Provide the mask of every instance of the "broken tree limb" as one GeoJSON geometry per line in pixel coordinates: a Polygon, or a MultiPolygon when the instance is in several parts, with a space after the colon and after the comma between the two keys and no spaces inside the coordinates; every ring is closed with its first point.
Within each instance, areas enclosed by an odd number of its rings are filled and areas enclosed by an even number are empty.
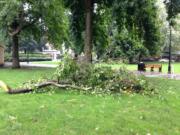
{"type": "Polygon", "coordinates": [[[8,89],[6,89],[7,93],[11,94],[15,94],[28,93],[32,92],[36,89],[44,88],[50,86],[54,86],[62,89],[66,89],[68,88],[80,90],[85,91],[92,89],[90,88],[83,88],[81,87],[68,84],[59,84],[55,82],[44,82],[42,83],[33,85],[35,86],[31,88],[14,89],[12,89],[9,87],[4,83],[2,83],[6,85],[8,89]]]}

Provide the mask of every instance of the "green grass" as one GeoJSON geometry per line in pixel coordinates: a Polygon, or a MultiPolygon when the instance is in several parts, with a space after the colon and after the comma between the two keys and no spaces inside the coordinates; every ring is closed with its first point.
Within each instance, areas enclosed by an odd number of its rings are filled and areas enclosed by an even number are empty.
{"type": "Polygon", "coordinates": [[[39,62],[31,62],[34,64],[47,64],[54,65],[58,65],[59,61],[41,61],[39,62]]]}
{"type": "MultiPolygon", "coordinates": [[[[131,71],[137,70],[137,64],[112,64],[102,63],[97,65],[104,66],[110,66],[114,69],[117,69],[121,67],[125,67],[129,70],[133,70],[131,71]]],[[[150,62],[150,64],[162,64],[162,71],[163,73],[167,73],[168,71],[168,63],[164,63],[154,62],[150,62]]],[[[177,63],[172,63],[173,68],[173,72],[176,73],[180,73],[180,63],[176,62],[177,63]]],[[[147,72],[149,70],[150,72],[150,69],[147,69],[147,72]]],[[[158,69],[154,69],[157,71],[158,71],[158,69]]]]}
{"type": "MultiPolygon", "coordinates": [[[[133,95],[105,96],[101,97],[92,95],[87,95],[76,92],[66,92],[62,91],[53,93],[29,94],[13,95],[9,95],[1,91],[0,94],[0,135],[73,135],[133,135],[137,134],[142,135],[146,135],[149,133],[152,135],[180,135],[180,84],[178,80],[156,79],[148,79],[159,91],[158,95],[151,97],[139,95],[133,95]]],[[[0,80],[6,81],[9,85],[15,86],[29,79],[39,78],[41,76],[51,75],[54,69],[31,69],[33,70],[26,69],[18,70],[4,69],[0,69],[0,80]]]]}
{"type": "Polygon", "coordinates": [[[1,69],[0,70],[0,80],[2,80],[7,83],[11,86],[16,87],[23,83],[23,82],[27,82],[29,80],[33,79],[37,79],[41,77],[46,77],[52,75],[54,73],[55,69],[41,68],[27,68],[15,70],[10,68],[8,69],[3,68],[1,69]]]}
{"type": "MultiPolygon", "coordinates": [[[[121,67],[125,67],[129,70],[133,71],[137,70],[137,64],[125,64],[121,63],[113,64],[103,63],[99,63],[101,64],[97,64],[97,66],[110,66],[114,69],[117,69],[121,67]]],[[[162,71],[163,73],[167,73],[168,71],[168,63],[152,62],[149,63],[153,64],[151,63],[156,64],[162,64],[162,71]]],[[[180,62],[174,62],[176,63],[172,63],[173,68],[173,72],[176,73],[180,73],[180,62]]],[[[43,61],[39,62],[34,62],[32,63],[41,64],[48,64],[52,65],[50,64],[56,65],[60,62],[57,61],[43,61]]],[[[147,69],[147,71],[149,70],[150,72],[150,69],[147,69]]],[[[158,69],[154,69],[157,71],[158,71],[158,69]]]]}
{"type": "MultiPolygon", "coordinates": [[[[30,53],[28,54],[29,58],[45,58],[43,57],[47,58],[51,58],[51,56],[47,54],[37,53],[30,53]]],[[[23,53],[21,53],[19,54],[20,58],[26,58],[27,56],[27,54],[23,53]]],[[[5,58],[11,58],[12,57],[11,53],[5,53],[5,58]]]]}

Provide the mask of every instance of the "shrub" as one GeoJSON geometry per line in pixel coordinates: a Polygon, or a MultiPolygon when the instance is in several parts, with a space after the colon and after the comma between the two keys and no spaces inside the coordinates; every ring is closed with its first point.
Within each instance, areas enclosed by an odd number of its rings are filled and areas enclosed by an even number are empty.
{"type": "Polygon", "coordinates": [[[127,92],[144,93],[151,92],[152,90],[149,86],[147,81],[143,78],[137,76],[130,72],[124,68],[122,68],[116,71],[111,69],[110,67],[96,67],[95,65],[81,64],[75,63],[77,62],[73,60],[68,57],[65,57],[64,59],[59,65],[56,72],[56,75],[58,79],[63,81],[67,81],[72,84],[79,86],[91,88],[92,93],[93,92],[104,93],[123,92],[127,92]]]}

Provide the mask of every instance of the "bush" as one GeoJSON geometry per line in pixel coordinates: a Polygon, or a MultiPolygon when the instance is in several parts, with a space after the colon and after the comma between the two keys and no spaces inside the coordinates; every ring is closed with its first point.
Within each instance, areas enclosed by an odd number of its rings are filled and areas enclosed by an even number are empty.
{"type": "MultiPolygon", "coordinates": [[[[27,58],[27,54],[24,53],[20,53],[19,56],[21,62],[32,61],[51,61],[52,60],[51,56],[47,54],[37,53],[29,53],[28,56],[29,54],[29,58],[27,58]]],[[[6,52],[5,55],[5,61],[10,62],[12,61],[12,55],[11,54],[6,52]]]]}
{"type": "Polygon", "coordinates": [[[79,67],[74,60],[67,56],[65,56],[63,61],[59,63],[59,65],[55,73],[55,74],[57,77],[58,81],[61,80],[69,81],[72,82],[73,78],[74,78],[76,73],[79,69],[79,67]]]}
{"type": "Polygon", "coordinates": [[[151,92],[152,90],[149,86],[147,81],[144,79],[135,75],[124,68],[122,68],[117,71],[113,70],[109,67],[97,67],[93,65],[83,64],[79,64],[75,61],[69,58],[70,57],[65,57],[63,61],[61,62],[60,63],[58,69],[57,67],[56,75],[59,81],[60,80],[65,81],[75,85],[78,86],[86,87],[91,88],[91,92],[105,93],[122,92],[131,92],[140,93],[151,92]]]}

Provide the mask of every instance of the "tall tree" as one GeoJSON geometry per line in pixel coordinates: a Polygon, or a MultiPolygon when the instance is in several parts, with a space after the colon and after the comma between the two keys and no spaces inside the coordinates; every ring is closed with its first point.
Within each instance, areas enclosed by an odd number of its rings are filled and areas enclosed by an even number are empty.
{"type": "Polygon", "coordinates": [[[171,59],[172,59],[171,57],[172,53],[171,55],[172,47],[172,26],[174,26],[174,20],[178,13],[180,13],[180,1],[178,0],[165,0],[164,3],[166,4],[167,12],[168,16],[167,19],[169,22],[169,32],[170,30],[169,39],[169,61],[168,68],[168,72],[170,75],[172,71],[171,64],[171,59]]]}
{"type": "Polygon", "coordinates": [[[112,13],[112,8],[110,7],[108,7],[103,3],[99,4],[95,7],[95,12],[93,18],[94,19],[93,26],[93,43],[94,49],[92,50],[96,53],[97,59],[98,59],[102,58],[106,53],[106,52],[111,40],[113,26],[112,13]]]}
{"type": "Polygon", "coordinates": [[[85,11],[86,17],[86,22],[85,37],[85,45],[84,49],[85,57],[85,62],[90,63],[88,62],[92,62],[92,47],[93,49],[92,42],[92,29],[93,31],[92,26],[92,20],[93,22],[92,18],[93,16],[94,0],[86,0],[85,3],[85,7],[86,7],[85,11]]]}
{"type": "Polygon", "coordinates": [[[146,0],[140,0],[142,1],[136,0],[130,0],[122,1],[116,0],[113,7],[114,17],[115,21],[116,19],[116,24],[118,28],[118,32],[121,34],[122,32],[125,33],[124,30],[125,30],[127,34],[126,33],[125,39],[128,38],[128,40],[132,41],[131,44],[135,46],[134,42],[135,43],[141,44],[146,48],[150,55],[155,55],[160,49],[160,43],[159,45],[160,38],[160,34],[158,14],[156,4],[156,0],[150,0],[152,1],[146,0]]]}
{"type": "Polygon", "coordinates": [[[72,41],[71,47],[74,51],[76,55],[78,55],[82,53],[84,48],[84,38],[85,22],[85,14],[84,10],[85,12],[84,0],[65,0],[65,6],[69,9],[70,15],[69,13],[70,27],[70,33],[71,43],[72,41]]]}
{"type": "Polygon", "coordinates": [[[166,4],[168,16],[168,20],[176,17],[176,15],[180,13],[180,1],[178,0],[164,0],[165,5],[166,4]]]}
{"type": "MultiPolygon", "coordinates": [[[[84,60],[89,63],[90,62],[92,62],[92,55],[93,45],[95,42],[97,43],[94,39],[94,35],[96,35],[100,29],[101,32],[103,27],[95,27],[99,25],[100,26],[100,23],[97,23],[98,19],[98,18],[96,15],[98,14],[95,8],[94,9],[95,6],[99,8],[99,7],[104,8],[103,6],[99,6],[101,5],[105,5],[107,6],[112,5],[110,4],[114,2],[111,0],[77,0],[64,0],[66,4],[66,6],[70,9],[71,15],[71,29],[75,45],[75,51],[79,53],[84,52],[85,56],[84,60]],[[84,44],[83,42],[84,40],[84,44]]],[[[100,38],[96,38],[96,40],[98,39],[100,38]]],[[[100,15],[99,13],[98,17],[100,15]]],[[[103,38],[99,39],[102,40],[102,39],[103,38]]]]}
{"type": "MultiPolygon", "coordinates": [[[[155,0],[150,1],[148,0],[141,0],[143,1],[135,0],[136,1],[128,0],[123,1],[115,0],[65,0],[72,14],[71,17],[74,19],[71,19],[71,28],[72,32],[75,37],[76,41],[84,41],[84,45],[77,44],[74,46],[81,46],[81,51],[84,46],[85,58],[86,62],[91,62],[92,58],[92,50],[95,45],[96,51],[100,51],[99,54],[101,54],[103,49],[100,49],[106,46],[103,43],[107,44],[103,41],[108,41],[108,36],[112,36],[111,25],[115,23],[117,27],[118,25],[119,35],[124,29],[127,29],[128,33],[133,33],[129,35],[133,41],[137,39],[137,41],[143,41],[142,45],[149,50],[150,54],[153,55],[160,49],[158,44],[159,40],[159,34],[160,34],[158,29],[159,25],[157,18],[156,11],[155,0]],[[106,11],[113,9],[112,16],[114,16],[112,19],[110,14],[106,11]],[[107,13],[108,16],[105,16],[104,13],[107,13]],[[108,19],[108,21],[105,20],[108,19]]],[[[80,42],[75,42],[78,43],[80,42]]]]}
{"type": "Polygon", "coordinates": [[[63,5],[61,0],[40,0],[36,1],[32,0],[7,0],[0,3],[0,28],[7,36],[11,37],[12,43],[12,50],[13,68],[18,68],[20,67],[19,60],[19,38],[22,36],[27,36],[32,35],[36,38],[43,37],[41,36],[45,34],[50,42],[61,44],[64,40],[67,40],[67,35],[66,30],[67,26],[66,22],[67,22],[66,18],[64,14],[64,10],[63,5]]]}

